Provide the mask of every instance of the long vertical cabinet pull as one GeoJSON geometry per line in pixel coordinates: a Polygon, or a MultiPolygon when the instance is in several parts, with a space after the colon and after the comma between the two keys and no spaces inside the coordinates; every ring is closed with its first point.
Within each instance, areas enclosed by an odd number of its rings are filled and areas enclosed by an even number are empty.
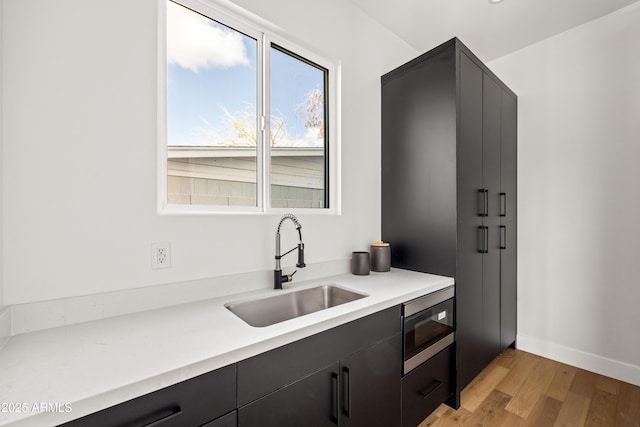
{"type": "Polygon", "coordinates": [[[500,199],[500,212],[499,216],[504,217],[506,216],[506,193],[499,193],[500,199]]]}
{"type": "Polygon", "coordinates": [[[484,253],[488,253],[489,251],[489,228],[486,226],[484,226],[484,253]]]}
{"type": "Polygon", "coordinates": [[[488,216],[488,190],[486,189],[479,189],[477,194],[478,196],[478,216],[484,217],[488,216]]]}
{"type": "Polygon", "coordinates": [[[505,250],[506,248],[506,227],[505,225],[501,225],[499,226],[500,230],[500,244],[499,249],[505,250]]]}
{"type": "Polygon", "coordinates": [[[484,216],[488,216],[489,214],[489,194],[488,190],[485,189],[484,192],[484,216]]]}
{"type": "Polygon", "coordinates": [[[478,226],[477,231],[478,229],[478,252],[481,253],[488,253],[488,227],[486,226],[478,226]]]}
{"type": "Polygon", "coordinates": [[[350,380],[350,371],[348,367],[344,367],[343,372],[344,388],[342,396],[343,396],[343,407],[342,412],[346,417],[350,417],[351,402],[350,395],[351,397],[350,380]]]}
{"type": "Polygon", "coordinates": [[[333,386],[332,412],[331,413],[331,421],[337,425],[339,421],[339,407],[340,403],[339,388],[339,374],[332,371],[331,375],[333,386]]]}

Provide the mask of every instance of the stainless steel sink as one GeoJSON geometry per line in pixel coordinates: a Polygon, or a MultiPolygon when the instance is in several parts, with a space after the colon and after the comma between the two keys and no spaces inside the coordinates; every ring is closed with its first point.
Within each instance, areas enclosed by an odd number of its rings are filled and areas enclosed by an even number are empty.
{"type": "Polygon", "coordinates": [[[332,285],[324,285],[315,287],[256,299],[225,304],[226,308],[248,324],[255,327],[263,327],[336,306],[363,298],[367,295],[354,292],[332,285]]]}

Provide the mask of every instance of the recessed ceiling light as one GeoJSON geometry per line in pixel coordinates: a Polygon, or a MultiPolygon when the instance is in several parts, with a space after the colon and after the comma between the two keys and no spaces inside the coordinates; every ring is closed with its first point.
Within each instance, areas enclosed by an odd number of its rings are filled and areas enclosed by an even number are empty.
{"type": "Polygon", "coordinates": [[[489,0],[489,3],[494,4],[496,4],[501,2],[504,0],[489,0]]]}

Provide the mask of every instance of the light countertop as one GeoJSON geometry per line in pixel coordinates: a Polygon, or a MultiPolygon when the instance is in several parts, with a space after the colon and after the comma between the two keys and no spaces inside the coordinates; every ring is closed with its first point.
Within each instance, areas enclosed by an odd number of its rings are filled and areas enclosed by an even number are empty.
{"type": "Polygon", "coordinates": [[[367,276],[341,275],[286,285],[284,291],[262,290],[237,294],[159,309],[13,336],[0,352],[0,425],[31,426],[53,425],[71,420],[253,356],[272,349],[452,285],[452,278],[395,269],[387,273],[372,273],[367,276]],[[364,298],[266,327],[258,328],[249,326],[224,307],[225,303],[328,283],[369,295],[364,298]]]}

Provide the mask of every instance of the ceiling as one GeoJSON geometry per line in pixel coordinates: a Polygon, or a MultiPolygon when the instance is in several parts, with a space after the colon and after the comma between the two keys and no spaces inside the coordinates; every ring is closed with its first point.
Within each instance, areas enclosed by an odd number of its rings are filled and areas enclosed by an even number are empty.
{"type": "Polygon", "coordinates": [[[473,51],[482,61],[487,62],[500,57],[636,2],[640,0],[505,0],[501,3],[491,4],[485,0],[350,0],[384,26],[422,53],[453,37],[457,37],[473,51]]]}

